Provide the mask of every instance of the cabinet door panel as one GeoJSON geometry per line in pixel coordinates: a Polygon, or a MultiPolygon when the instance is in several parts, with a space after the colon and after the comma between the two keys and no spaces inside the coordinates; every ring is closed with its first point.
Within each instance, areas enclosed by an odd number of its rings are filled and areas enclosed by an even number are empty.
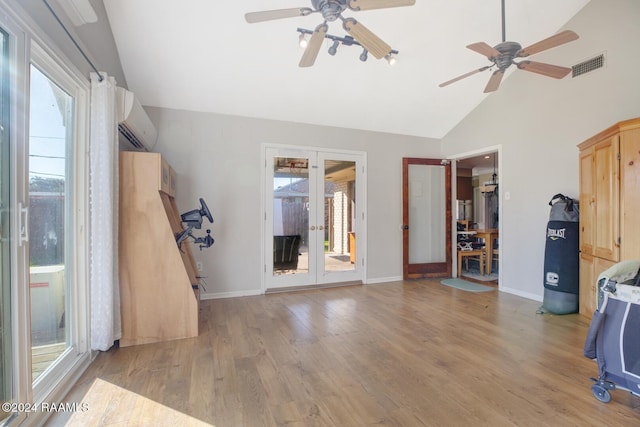
{"type": "Polygon", "coordinates": [[[580,259],[580,282],[579,299],[580,313],[591,318],[594,311],[596,310],[598,298],[597,293],[597,280],[599,275],[606,270],[616,264],[616,262],[592,256],[588,254],[581,254],[580,259]]]}
{"type": "Polygon", "coordinates": [[[594,271],[594,266],[593,262],[594,258],[590,254],[582,253],[580,257],[579,272],[580,277],[579,302],[579,313],[591,318],[595,309],[595,294],[594,271]]]}
{"type": "Polygon", "coordinates": [[[595,192],[596,196],[595,209],[595,256],[615,261],[619,261],[619,163],[618,158],[619,136],[618,135],[596,144],[594,151],[595,161],[595,192]]]}
{"type": "Polygon", "coordinates": [[[634,129],[622,132],[620,145],[621,155],[621,197],[620,219],[621,223],[620,231],[621,239],[621,260],[634,259],[640,259],[640,222],[638,218],[640,208],[640,129],[634,129]]]}
{"type": "Polygon", "coordinates": [[[595,197],[593,181],[594,183],[594,152],[593,147],[580,152],[580,192],[579,196],[580,212],[580,249],[582,253],[593,254],[594,238],[595,197]]]}

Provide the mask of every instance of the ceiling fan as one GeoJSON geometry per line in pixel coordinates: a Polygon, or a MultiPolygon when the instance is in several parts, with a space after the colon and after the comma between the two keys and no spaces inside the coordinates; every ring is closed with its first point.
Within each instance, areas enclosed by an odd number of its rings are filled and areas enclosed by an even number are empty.
{"type": "Polygon", "coordinates": [[[313,8],[306,7],[250,12],[245,14],[245,18],[248,23],[254,23],[284,18],[303,16],[318,13],[322,14],[325,21],[316,27],[299,63],[299,67],[309,67],[313,65],[328,30],[327,22],[332,22],[338,19],[342,20],[344,29],[370,53],[379,60],[391,53],[392,48],[358,21],[350,17],[345,18],[341,15],[347,8],[356,11],[415,5],[415,0],[311,0],[313,8]]]}
{"type": "Polygon", "coordinates": [[[439,87],[443,87],[460,80],[493,67],[497,67],[485,88],[484,93],[494,92],[498,89],[506,69],[513,64],[519,69],[558,79],[565,77],[571,70],[570,68],[543,63],[527,60],[516,62],[515,58],[526,58],[532,55],[578,39],[578,35],[574,31],[566,30],[524,48],[517,42],[506,41],[505,32],[505,0],[502,0],[502,42],[493,47],[484,42],[479,42],[471,44],[466,47],[487,57],[492,65],[482,67],[440,84],[439,87]]]}

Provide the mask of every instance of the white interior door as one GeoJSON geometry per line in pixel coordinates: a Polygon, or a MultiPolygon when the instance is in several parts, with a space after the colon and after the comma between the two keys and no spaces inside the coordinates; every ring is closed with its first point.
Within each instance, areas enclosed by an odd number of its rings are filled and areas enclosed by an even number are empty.
{"type": "Polygon", "coordinates": [[[365,233],[363,208],[364,184],[364,155],[360,153],[333,152],[303,149],[267,147],[265,153],[265,235],[264,257],[265,289],[359,281],[363,279],[365,233]]]}

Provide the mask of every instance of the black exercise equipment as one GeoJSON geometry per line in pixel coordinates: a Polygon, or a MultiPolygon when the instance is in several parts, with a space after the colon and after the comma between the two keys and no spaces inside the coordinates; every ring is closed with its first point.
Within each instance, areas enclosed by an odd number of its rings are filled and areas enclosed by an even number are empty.
{"type": "Polygon", "coordinates": [[[214,243],[214,239],[210,236],[211,230],[209,229],[206,230],[207,235],[203,237],[195,237],[192,233],[193,228],[200,229],[203,221],[203,217],[208,219],[209,222],[213,223],[213,218],[211,213],[203,198],[199,199],[201,205],[200,209],[191,210],[181,215],[181,220],[187,227],[181,232],[176,234],[176,243],[180,249],[183,241],[190,237],[194,240],[194,243],[199,244],[200,251],[201,249],[210,247],[214,243]]]}

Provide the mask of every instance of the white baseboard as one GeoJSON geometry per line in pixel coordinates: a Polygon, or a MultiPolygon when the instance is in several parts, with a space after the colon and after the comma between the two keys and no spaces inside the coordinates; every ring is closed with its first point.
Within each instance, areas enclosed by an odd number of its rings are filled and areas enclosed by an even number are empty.
{"type": "Polygon", "coordinates": [[[200,300],[206,300],[217,299],[230,298],[250,296],[262,295],[265,293],[261,290],[251,290],[247,291],[222,292],[216,293],[200,293],[200,300]]]}
{"type": "Polygon", "coordinates": [[[403,281],[402,276],[398,276],[398,277],[375,278],[370,278],[365,281],[364,284],[377,284],[391,282],[403,281]]]}
{"type": "Polygon", "coordinates": [[[543,302],[543,296],[541,295],[525,292],[515,289],[507,287],[502,287],[498,290],[503,292],[508,293],[539,302],[543,302]]]}
{"type": "MultiPolygon", "coordinates": [[[[254,290],[240,291],[226,292],[204,293],[200,293],[200,300],[205,300],[218,299],[251,296],[263,295],[265,292],[259,289],[254,290]]],[[[371,284],[380,284],[389,282],[393,282],[402,281],[402,276],[392,277],[369,279],[368,278],[366,282],[362,282],[366,285],[371,284]]]]}

